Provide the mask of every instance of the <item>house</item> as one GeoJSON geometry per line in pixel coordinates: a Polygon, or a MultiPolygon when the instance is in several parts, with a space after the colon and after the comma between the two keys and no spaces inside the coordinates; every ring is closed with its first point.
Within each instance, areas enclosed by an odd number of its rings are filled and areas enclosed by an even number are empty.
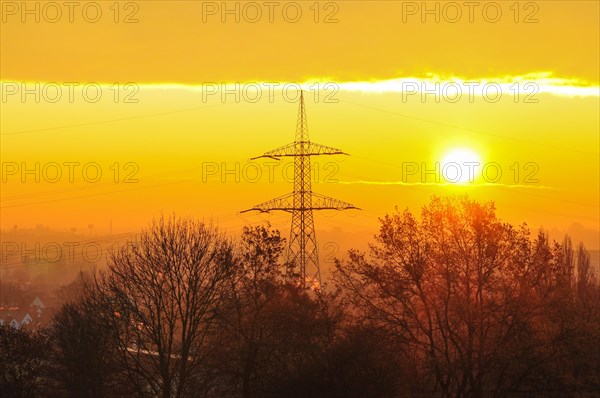
{"type": "Polygon", "coordinates": [[[22,327],[33,323],[33,319],[28,312],[23,313],[17,309],[17,312],[12,311],[9,313],[2,314],[0,320],[0,326],[4,326],[6,324],[15,329],[19,329],[22,327]]]}
{"type": "Polygon", "coordinates": [[[46,308],[46,307],[39,297],[37,295],[30,305],[30,309],[36,314],[38,318],[41,317],[42,313],[46,308]]]}
{"type": "Polygon", "coordinates": [[[6,306],[0,307],[0,326],[4,326],[7,325],[13,328],[18,329],[24,326],[32,327],[34,328],[41,323],[39,321],[35,321],[33,316],[30,314],[38,313],[38,317],[41,316],[41,311],[37,312],[40,309],[45,308],[40,300],[41,305],[31,306],[29,310],[21,308],[17,306],[6,306]],[[32,309],[36,312],[31,311],[32,309]]]}
{"type": "Polygon", "coordinates": [[[36,329],[48,323],[52,315],[52,311],[48,311],[46,306],[37,295],[28,308],[23,308],[16,306],[0,306],[0,326],[4,326],[7,325],[16,329],[20,329],[24,327],[36,329]]]}
{"type": "Polygon", "coordinates": [[[22,320],[21,320],[20,324],[22,325],[26,325],[31,323],[32,321],[33,323],[33,318],[28,314],[30,313],[26,313],[22,320]]]}

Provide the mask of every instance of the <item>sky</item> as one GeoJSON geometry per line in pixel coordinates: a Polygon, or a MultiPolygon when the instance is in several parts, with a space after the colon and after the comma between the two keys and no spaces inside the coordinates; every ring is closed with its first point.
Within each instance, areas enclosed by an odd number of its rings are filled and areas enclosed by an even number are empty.
{"type": "Polygon", "coordinates": [[[0,228],[6,232],[43,226],[58,231],[77,230],[86,235],[135,232],[160,215],[173,213],[213,221],[234,235],[245,225],[268,221],[288,235],[290,214],[259,214],[238,212],[291,191],[292,170],[286,161],[248,160],[294,140],[300,86],[304,89],[311,141],[344,150],[348,155],[314,157],[313,191],[354,204],[362,210],[320,212],[314,215],[322,257],[329,257],[354,245],[363,245],[377,232],[378,218],[398,207],[418,213],[433,195],[467,194],[480,201],[495,201],[498,215],[507,222],[545,229],[559,240],[566,233],[595,251],[600,249],[599,176],[599,44],[600,9],[597,1],[545,1],[451,2],[361,1],[235,2],[165,1],[52,3],[1,1],[0,51],[2,191],[0,228]]]}

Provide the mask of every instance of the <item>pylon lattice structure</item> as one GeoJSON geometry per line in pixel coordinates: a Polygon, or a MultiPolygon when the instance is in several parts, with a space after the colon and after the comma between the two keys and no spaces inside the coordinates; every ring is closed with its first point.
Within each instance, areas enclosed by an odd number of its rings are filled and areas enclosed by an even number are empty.
{"type": "Polygon", "coordinates": [[[293,143],[272,150],[252,159],[269,158],[279,160],[283,157],[294,157],[294,175],[293,192],[257,205],[242,212],[253,211],[268,212],[277,210],[291,212],[292,216],[287,262],[298,272],[304,287],[321,287],[321,278],[318,255],[318,248],[315,231],[313,215],[313,210],[336,210],[359,209],[348,203],[329,197],[312,192],[311,169],[311,156],[347,154],[338,149],[310,142],[303,93],[301,91],[295,138],[293,143]]]}

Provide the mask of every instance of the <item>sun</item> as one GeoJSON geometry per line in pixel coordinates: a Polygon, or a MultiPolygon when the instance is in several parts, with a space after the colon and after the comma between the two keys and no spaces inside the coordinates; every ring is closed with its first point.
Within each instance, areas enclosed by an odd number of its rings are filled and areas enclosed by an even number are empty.
{"type": "Polygon", "coordinates": [[[444,155],[440,163],[440,170],[442,178],[448,183],[459,184],[463,184],[473,182],[477,173],[481,166],[481,161],[480,157],[475,151],[464,148],[457,148],[449,151],[444,155]]]}

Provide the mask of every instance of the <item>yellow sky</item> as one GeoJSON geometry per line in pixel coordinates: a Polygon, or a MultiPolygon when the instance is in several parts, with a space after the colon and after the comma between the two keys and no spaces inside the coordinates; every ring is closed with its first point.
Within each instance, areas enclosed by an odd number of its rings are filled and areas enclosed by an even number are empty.
{"type": "Polygon", "coordinates": [[[273,24],[266,15],[256,23],[243,20],[246,3],[240,3],[240,23],[231,15],[221,22],[220,2],[121,2],[117,24],[111,2],[101,2],[102,17],[98,23],[88,22],[76,9],[72,24],[65,13],[55,24],[47,21],[54,15],[40,3],[40,21],[3,0],[0,42],[1,114],[3,176],[1,229],[46,225],[57,229],[93,225],[105,232],[111,220],[115,231],[135,230],[163,211],[216,219],[232,231],[249,222],[270,219],[288,235],[288,215],[236,215],[238,211],[292,190],[277,167],[270,183],[266,164],[259,162],[263,176],[253,183],[248,159],[293,140],[297,109],[292,88],[287,98],[277,87],[270,98],[264,82],[306,82],[309,127],[313,141],[342,149],[353,156],[314,159],[320,172],[314,191],[348,201],[364,209],[360,212],[326,213],[316,216],[317,228],[372,236],[379,217],[397,206],[417,211],[433,194],[468,193],[478,200],[496,200],[499,214],[508,221],[570,233],[590,247],[598,249],[599,211],[599,5],[594,1],[519,2],[517,24],[513,2],[498,2],[503,16],[495,23],[477,7],[471,24],[464,6],[462,19],[455,23],[444,20],[453,16],[446,2],[440,3],[440,21],[419,9],[421,2],[367,1],[319,2],[316,24],[314,2],[299,2],[303,17],[294,24],[275,11],[273,24]],[[491,185],[480,177],[466,187],[434,183],[403,174],[408,164],[431,167],[455,147],[475,151],[484,163],[496,163],[503,176],[491,185]],[[32,167],[59,163],[63,176],[54,184],[47,173],[38,184],[30,173],[23,184],[22,164],[32,167]],[[453,102],[445,88],[457,82],[477,84],[475,95],[453,102]],[[82,177],[82,166],[96,162],[103,174],[97,183],[82,177]],[[503,85],[498,102],[480,94],[478,87],[503,85]],[[241,181],[236,184],[234,175],[206,172],[224,164],[230,170],[240,167],[241,181]],[[222,97],[222,82],[242,84],[236,93],[222,97]],[[62,86],[62,98],[54,103],[50,81],[62,86]],[[263,88],[261,101],[253,102],[251,81],[263,88]],[[415,87],[437,90],[442,98],[411,91],[415,87]],[[77,162],[73,182],[68,181],[66,162],[77,162]],[[70,102],[63,82],[78,83],[70,102]],[[92,87],[85,97],[80,88],[93,82],[108,83],[92,87]],[[102,96],[96,103],[88,99],[99,86],[102,96]],[[137,23],[122,23],[129,15],[137,23]],[[23,97],[23,88],[34,91],[23,97]]]}

